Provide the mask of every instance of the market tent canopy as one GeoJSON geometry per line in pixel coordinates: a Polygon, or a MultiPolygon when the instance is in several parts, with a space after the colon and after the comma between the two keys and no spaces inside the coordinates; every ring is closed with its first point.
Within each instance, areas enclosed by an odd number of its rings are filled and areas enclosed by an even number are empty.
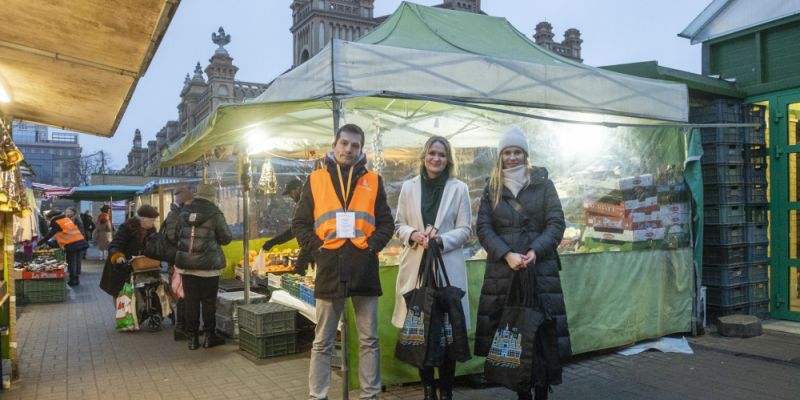
{"type": "MultiPolygon", "coordinates": [[[[685,122],[689,116],[686,85],[633,77],[576,63],[540,49],[503,19],[404,3],[381,26],[361,40],[381,42],[377,44],[334,41],[312,59],[277,78],[264,93],[250,103],[221,106],[183,139],[162,153],[162,166],[192,163],[217,146],[250,145],[297,153],[330,145],[334,99],[345,99],[344,116],[347,121],[386,124],[383,128],[395,130],[400,125],[422,137],[426,133],[435,134],[434,130],[420,131],[424,127],[442,127],[437,119],[453,121],[448,127],[471,125],[458,133],[484,133],[484,129],[506,129],[479,107],[490,105],[492,109],[519,112],[547,121],[587,121],[611,125],[628,123],[655,124],[666,121],[685,122]],[[490,46],[490,38],[498,38],[494,43],[505,42],[502,46],[490,46]],[[451,38],[466,36],[462,43],[451,38]],[[405,47],[416,44],[423,49],[405,47]]],[[[403,145],[413,146],[420,143],[401,141],[403,145]]],[[[494,140],[492,135],[477,138],[494,140]]]]}
{"type": "Polygon", "coordinates": [[[18,119],[109,137],[113,136],[140,77],[144,75],[181,0],[145,0],[132,2],[126,0],[50,1],[4,0],[0,14],[0,83],[9,93],[12,102],[2,105],[4,113],[18,119]]]}
{"type": "Polygon", "coordinates": [[[800,0],[762,0],[758,1],[744,0],[713,0],[678,36],[691,39],[691,44],[695,44],[708,41],[771,22],[796,15],[800,13],[800,0]]]}
{"type": "Polygon", "coordinates": [[[88,186],[82,186],[76,187],[71,195],[63,196],[63,198],[79,201],[93,201],[128,200],[134,198],[136,194],[145,188],[141,186],[107,185],[92,185],[88,186]]]}

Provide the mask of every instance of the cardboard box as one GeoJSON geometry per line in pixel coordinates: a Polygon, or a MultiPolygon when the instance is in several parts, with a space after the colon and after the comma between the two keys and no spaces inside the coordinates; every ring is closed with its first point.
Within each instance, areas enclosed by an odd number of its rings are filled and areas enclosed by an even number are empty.
{"type": "Polygon", "coordinates": [[[620,218],[594,214],[590,213],[585,213],[584,221],[586,226],[598,228],[628,230],[645,229],[648,224],[655,223],[661,224],[661,220],[658,211],[651,211],[649,212],[626,212],[624,217],[620,218]]]}
{"type": "Polygon", "coordinates": [[[648,197],[643,199],[635,200],[630,200],[624,201],[624,206],[625,210],[638,210],[643,208],[647,208],[655,206],[658,206],[657,196],[648,197]]]}
{"type": "Polygon", "coordinates": [[[660,212],[663,214],[690,214],[690,208],[688,203],[673,203],[671,204],[664,204],[660,205],[660,212]]]}
{"type": "Polygon", "coordinates": [[[624,190],[629,189],[633,189],[634,187],[647,186],[653,186],[654,182],[652,174],[645,174],[643,175],[635,176],[623,178],[620,181],[620,189],[624,190]]]}
{"type": "Polygon", "coordinates": [[[623,204],[618,204],[606,203],[597,201],[593,201],[589,199],[584,199],[583,203],[583,207],[585,211],[595,214],[613,217],[622,218],[625,216],[625,208],[623,204]]]}
{"type": "Polygon", "coordinates": [[[664,226],[674,225],[681,224],[686,224],[690,223],[691,217],[689,213],[673,213],[660,213],[660,218],[664,226]]]}
{"type": "Polygon", "coordinates": [[[639,242],[653,240],[660,240],[664,239],[665,229],[662,227],[637,230],[611,231],[596,230],[594,227],[587,227],[585,233],[585,237],[593,239],[613,241],[624,242],[639,242]]]}

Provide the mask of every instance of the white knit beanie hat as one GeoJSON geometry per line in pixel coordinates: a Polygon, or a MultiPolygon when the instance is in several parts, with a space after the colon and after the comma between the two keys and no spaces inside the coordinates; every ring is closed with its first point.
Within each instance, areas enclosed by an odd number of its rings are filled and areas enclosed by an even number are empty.
{"type": "Polygon", "coordinates": [[[523,150],[527,156],[529,152],[528,143],[525,133],[519,128],[517,127],[513,127],[505,133],[501,139],[498,148],[498,155],[501,154],[504,149],[508,147],[517,147],[523,150]]]}

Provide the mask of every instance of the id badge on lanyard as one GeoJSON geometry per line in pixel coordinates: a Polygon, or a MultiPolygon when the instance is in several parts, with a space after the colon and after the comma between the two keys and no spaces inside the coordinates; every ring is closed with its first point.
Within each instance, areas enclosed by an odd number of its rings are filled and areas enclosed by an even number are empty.
{"type": "Polygon", "coordinates": [[[346,186],[341,173],[341,169],[337,163],[337,170],[345,208],[345,211],[336,213],[336,237],[340,239],[350,239],[356,237],[355,226],[356,222],[355,213],[353,212],[346,211],[347,204],[349,198],[353,172],[354,167],[351,167],[346,186]]]}

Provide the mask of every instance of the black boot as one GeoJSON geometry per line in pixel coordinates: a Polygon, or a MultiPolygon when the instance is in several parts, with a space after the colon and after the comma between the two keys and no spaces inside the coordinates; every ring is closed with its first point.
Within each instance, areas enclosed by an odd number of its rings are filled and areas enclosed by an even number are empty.
{"type": "Polygon", "coordinates": [[[537,400],[548,400],[549,390],[548,386],[535,386],[534,389],[534,395],[535,393],[534,399],[537,400]]]}
{"type": "Polygon", "coordinates": [[[532,394],[529,392],[517,392],[518,398],[518,400],[533,400],[532,394]]]}
{"type": "Polygon", "coordinates": [[[443,388],[441,389],[440,390],[440,396],[439,400],[451,400],[453,399],[452,388],[449,389],[443,388]]]}
{"type": "Polygon", "coordinates": [[[188,346],[189,350],[195,350],[199,348],[200,347],[199,338],[197,334],[190,334],[189,337],[189,341],[188,346]]]}
{"type": "Polygon", "coordinates": [[[429,385],[425,385],[424,388],[424,399],[427,400],[438,400],[437,393],[435,386],[429,385]]]}
{"type": "Polygon", "coordinates": [[[213,331],[206,334],[205,339],[203,346],[205,348],[209,348],[224,344],[226,343],[225,339],[219,336],[213,331]]]}

